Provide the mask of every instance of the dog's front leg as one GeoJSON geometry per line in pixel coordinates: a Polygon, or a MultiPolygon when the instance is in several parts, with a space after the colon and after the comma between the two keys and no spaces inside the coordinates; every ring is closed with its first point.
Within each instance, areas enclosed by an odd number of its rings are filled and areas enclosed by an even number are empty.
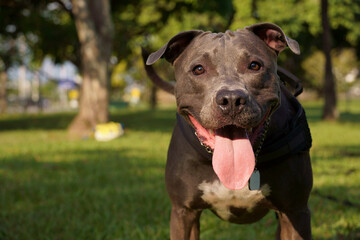
{"type": "Polygon", "coordinates": [[[197,211],[189,209],[185,207],[172,206],[171,214],[170,229],[171,240],[199,240],[200,223],[199,222],[201,211],[197,211]]]}
{"type": "Polygon", "coordinates": [[[292,212],[282,213],[284,212],[278,212],[277,215],[279,219],[279,224],[277,232],[277,239],[286,240],[312,240],[311,232],[310,210],[306,207],[305,209],[292,212]]]}

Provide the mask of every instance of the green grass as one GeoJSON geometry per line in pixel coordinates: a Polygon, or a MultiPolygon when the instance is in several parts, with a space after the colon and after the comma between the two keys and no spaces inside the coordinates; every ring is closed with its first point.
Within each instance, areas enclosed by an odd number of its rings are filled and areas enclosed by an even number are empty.
{"type": "MultiPolygon", "coordinates": [[[[169,239],[169,220],[170,204],[164,186],[164,168],[167,149],[175,119],[175,109],[163,109],[152,112],[148,110],[123,110],[112,115],[112,120],[125,123],[126,135],[110,142],[97,142],[91,139],[83,140],[69,140],[65,129],[73,114],[10,116],[0,118],[0,239],[87,239],[169,239]]],[[[320,122],[321,106],[319,102],[305,103],[313,137],[313,147],[311,151],[314,175],[314,190],[310,200],[314,239],[360,239],[360,102],[353,102],[350,107],[340,106],[341,116],[338,122],[320,122]]],[[[220,220],[209,211],[205,211],[201,219],[202,239],[274,239],[276,220],[273,214],[269,214],[258,223],[245,226],[230,224],[220,220]]]]}
{"type": "Polygon", "coordinates": [[[310,206],[313,213],[313,234],[316,239],[360,239],[360,102],[356,101],[346,105],[342,102],[339,107],[341,113],[339,122],[319,122],[321,110],[319,106],[312,104],[306,105],[308,111],[313,139],[313,145],[311,152],[314,176],[314,186],[313,193],[310,200],[310,206]],[[349,206],[346,201],[350,201],[354,206],[349,206]],[[336,201],[329,199],[329,196],[336,198],[336,201]]]}

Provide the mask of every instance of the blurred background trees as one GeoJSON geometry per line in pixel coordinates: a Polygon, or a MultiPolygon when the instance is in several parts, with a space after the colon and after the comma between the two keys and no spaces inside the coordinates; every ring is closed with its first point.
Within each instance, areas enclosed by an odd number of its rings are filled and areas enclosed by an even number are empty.
{"type": "MultiPolygon", "coordinates": [[[[218,32],[228,29],[234,30],[258,22],[272,22],[281,26],[287,35],[297,40],[301,47],[302,54],[298,56],[293,55],[288,51],[281,55],[279,61],[281,65],[302,79],[306,89],[305,95],[310,89],[318,97],[343,95],[353,97],[360,92],[359,72],[360,42],[360,2],[348,0],[288,0],[248,0],[238,1],[226,0],[222,1],[208,0],[127,0],[121,1],[95,0],[72,1],[68,0],[0,0],[0,72],[0,113],[5,111],[7,103],[13,104],[15,98],[22,104],[37,103],[44,108],[46,92],[51,83],[60,86],[64,79],[44,73],[44,59],[49,58],[54,64],[68,62],[72,63],[83,81],[68,80],[74,83],[66,89],[69,100],[76,102],[79,94],[74,93],[82,87],[80,98],[84,95],[84,91],[90,93],[89,97],[96,97],[101,91],[93,90],[85,90],[86,75],[107,67],[106,80],[101,80],[101,76],[95,76],[93,82],[104,87],[103,104],[82,104],[85,100],[80,100],[79,115],[86,109],[91,108],[93,113],[86,116],[80,125],[90,128],[96,123],[107,121],[108,106],[120,101],[125,104],[134,104],[142,100],[149,99],[151,94],[156,92],[147,79],[143,69],[140,51],[141,46],[153,51],[159,48],[178,32],[191,29],[200,29],[218,32]],[[78,21],[80,16],[75,7],[80,3],[84,6],[93,6],[95,10],[89,11],[88,18],[89,28],[93,27],[93,35],[89,35],[85,42],[81,37],[78,21]],[[98,52],[101,62],[92,66],[83,58],[87,48],[92,53],[98,52]],[[13,87],[27,79],[30,83],[31,94],[21,94],[21,87],[13,87]],[[324,85],[329,76],[334,78],[333,90],[324,85]],[[95,41],[96,44],[84,48],[86,41],[95,41]],[[9,74],[27,69],[28,74],[9,74]],[[325,63],[332,59],[332,67],[325,68],[325,63]],[[325,9],[328,19],[322,18],[325,9]],[[108,8],[110,11],[101,11],[108,8]],[[327,9],[323,7],[327,3],[327,9]]],[[[170,68],[161,66],[168,64],[159,61],[158,70],[164,79],[174,80],[170,68]]],[[[335,119],[337,114],[327,115],[324,107],[324,119],[335,119]]],[[[336,112],[336,101],[332,101],[332,113],[336,112]]]]}

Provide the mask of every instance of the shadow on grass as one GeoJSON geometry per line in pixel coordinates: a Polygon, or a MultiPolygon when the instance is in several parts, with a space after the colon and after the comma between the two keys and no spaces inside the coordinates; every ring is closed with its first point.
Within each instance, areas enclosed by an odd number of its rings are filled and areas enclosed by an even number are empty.
{"type": "Polygon", "coordinates": [[[310,203],[313,213],[313,221],[315,225],[318,224],[326,226],[331,229],[331,234],[327,233],[321,236],[318,236],[313,239],[332,240],[345,240],[360,239],[360,226],[351,218],[360,214],[360,204],[359,200],[360,195],[359,191],[349,191],[349,187],[345,186],[336,186],[332,185],[330,186],[324,186],[313,189],[310,199],[310,203]],[[349,219],[350,220],[340,221],[339,218],[349,219]],[[329,218],[330,216],[334,219],[329,218]]]}
{"type": "MultiPolygon", "coordinates": [[[[112,121],[120,122],[124,124],[125,128],[130,128],[135,130],[168,132],[172,130],[176,120],[175,110],[169,109],[171,110],[133,110],[116,112],[111,114],[110,119],[112,121]]],[[[47,130],[66,129],[75,115],[74,113],[63,113],[59,114],[50,114],[28,115],[24,115],[2,119],[0,119],[0,131],[13,130],[21,130],[38,129],[47,130]]]]}
{"type": "MultiPolygon", "coordinates": [[[[74,148],[71,152],[49,148],[47,153],[40,152],[33,155],[27,154],[17,154],[10,157],[2,157],[0,164],[0,205],[3,206],[0,215],[0,239],[46,239],[50,237],[57,239],[168,239],[168,232],[170,205],[164,186],[164,164],[150,154],[152,149],[146,150],[134,147],[115,150],[118,146],[107,149],[106,145],[86,145],[87,149],[74,148]],[[54,156],[59,159],[55,161],[54,156]]],[[[150,131],[170,132],[175,122],[175,110],[127,110],[111,114],[111,120],[124,123],[125,128],[142,131],[150,131]]],[[[17,118],[0,120],[0,131],[21,129],[65,129],[75,114],[55,114],[51,115],[25,116],[17,118]]],[[[346,187],[331,186],[319,188],[319,193],[325,196],[339,196],[340,201],[359,199],[359,192],[354,188],[351,193],[346,187]]],[[[352,157],[360,156],[359,147],[354,145],[344,148],[340,146],[325,146],[317,152],[331,151],[328,155],[340,160],[343,156],[352,157]]],[[[306,108],[309,121],[321,121],[321,107],[316,107],[306,108]]],[[[358,226],[350,227],[348,234],[343,233],[328,239],[348,239],[347,236],[358,236],[359,231],[358,226]]],[[[355,114],[342,114],[340,121],[357,122],[359,115],[355,114]]],[[[352,169],[348,173],[346,169],[344,175],[358,174],[359,169],[352,169]]],[[[330,200],[320,206],[339,203],[330,200]]],[[[321,160],[322,156],[316,152],[314,158],[321,160]]],[[[337,208],[325,210],[330,214],[337,208]]],[[[324,173],[330,176],[333,172],[324,173]]]]}
{"type": "Polygon", "coordinates": [[[322,146],[317,146],[316,150],[312,151],[312,157],[314,160],[321,159],[324,157],[324,153],[326,156],[326,160],[338,160],[344,158],[344,157],[349,158],[360,158],[360,149],[359,145],[345,145],[347,146],[339,145],[324,145],[322,146]]]}
{"type": "Polygon", "coordinates": [[[0,201],[2,208],[0,216],[0,239],[46,239],[51,236],[55,239],[166,239],[168,235],[168,222],[170,207],[166,193],[163,178],[163,163],[144,154],[135,157],[129,150],[118,151],[106,149],[70,152],[53,152],[36,158],[28,155],[19,155],[3,159],[0,163],[0,168],[6,173],[0,175],[1,188],[0,193],[0,201]],[[61,155],[74,161],[48,162],[44,161],[53,154],[61,155]]]}
{"type": "Polygon", "coordinates": [[[11,130],[18,130],[39,129],[50,130],[61,129],[65,129],[71,121],[75,115],[70,113],[63,113],[59,114],[36,114],[28,115],[30,114],[16,116],[12,116],[4,119],[0,119],[0,131],[11,130]]]}
{"type": "Polygon", "coordinates": [[[358,113],[344,112],[343,111],[340,115],[339,121],[342,122],[343,122],[360,123],[360,114],[358,113]]]}
{"type": "Polygon", "coordinates": [[[322,187],[319,189],[313,189],[312,194],[325,199],[331,201],[340,205],[340,207],[345,208],[356,210],[360,211],[360,201],[356,200],[360,198],[360,193],[358,192],[353,192],[349,193],[349,191],[348,187],[342,186],[331,186],[327,187],[322,187]]]}
{"type": "Polygon", "coordinates": [[[309,122],[317,122],[321,121],[321,118],[322,110],[320,106],[312,106],[310,107],[305,107],[306,116],[309,122]]]}
{"type": "Polygon", "coordinates": [[[111,116],[111,121],[114,121],[123,123],[125,127],[131,129],[135,130],[148,131],[171,132],[175,124],[176,118],[176,109],[168,109],[166,110],[154,110],[156,111],[149,110],[145,110],[133,112],[128,112],[113,114],[111,116]]]}
{"type": "MultiPolygon", "coordinates": [[[[306,115],[309,122],[318,122],[322,121],[322,111],[323,111],[321,106],[307,106],[306,108],[305,106],[306,115]]],[[[341,112],[338,121],[341,123],[360,123],[360,115],[359,113],[345,112],[341,112]]]]}
{"type": "MultiPolygon", "coordinates": [[[[127,128],[144,131],[151,131],[170,132],[174,126],[176,117],[175,113],[176,109],[146,110],[127,109],[112,113],[109,120],[123,123],[126,129],[127,128]]],[[[39,129],[47,130],[66,129],[75,115],[75,113],[63,113],[59,114],[49,114],[27,115],[22,115],[15,117],[11,117],[3,119],[0,119],[0,131],[11,130],[16,130],[39,129]]],[[[320,106],[307,106],[305,108],[307,117],[309,122],[317,122],[321,121],[322,107],[320,106]]],[[[360,114],[358,113],[344,112],[340,114],[339,122],[344,122],[359,123],[360,121],[360,114]]]]}

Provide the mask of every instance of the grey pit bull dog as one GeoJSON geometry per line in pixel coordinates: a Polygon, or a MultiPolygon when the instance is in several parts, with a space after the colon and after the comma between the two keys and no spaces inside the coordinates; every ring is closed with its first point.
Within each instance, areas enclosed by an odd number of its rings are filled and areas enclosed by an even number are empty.
{"type": "Polygon", "coordinates": [[[276,235],[277,239],[311,239],[310,212],[308,206],[308,200],[312,185],[312,172],[309,154],[311,139],[304,111],[299,103],[281,81],[278,75],[277,55],[288,46],[296,54],[300,53],[298,43],[285,35],[280,27],[270,23],[260,23],[239,30],[222,33],[214,33],[197,30],[182,32],[171,38],[169,42],[147,58],[146,67],[150,77],[162,87],[175,94],[177,105],[177,121],[170,144],[166,169],[166,187],[172,203],[171,220],[171,239],[176,240],[199,239],[199,220],[202,210],[210,208],[220,219],[241,224],[252,223],[262,218],[272,209],[276,212],[279,224],[276,235]],[[174,65],[176,82],[174,87],[161,80],[149,65],[154,64],[161,56],[174,65]]]}

